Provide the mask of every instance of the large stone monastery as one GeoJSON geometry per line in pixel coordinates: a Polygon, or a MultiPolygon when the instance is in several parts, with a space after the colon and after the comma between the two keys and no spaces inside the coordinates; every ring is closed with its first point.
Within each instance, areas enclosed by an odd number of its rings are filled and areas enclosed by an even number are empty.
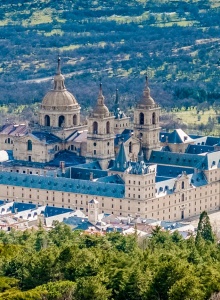
{"type": "Polygon", "coordinates": [[[58,59],[58,66],[54,81],[54,88],[46,94],[41,104],[39,112],[39,122],[28,126],[24,124],[5,124],[0,130],[0,149],[7,151],[8,159],[2,159],[0,177],[0,198],[9,201],[20,201],[45,205],[79,209],[86,213],[88,209],[88,203],[94,198],[94,210],[90,207],[90,216],[99,212],[125,216],[138,216],[145,218],[174,221],[188,218],[199,214],[203,211],[214,211],[220,209],[220,138],[216,137],[196,136],[189,136],[179,128],[170,133],[161,132],[159,120],[160,108],[151,97],[147,77],[142,96],[134,109],[134,122],[130,125],[130,120],[121,109],[117,92],[113,113],[105,104],[101,83],[99,89],[97,102],[92,112],[87,118],[86,122],[82,123],[80,117],[80,106],[76,99],[66,88],[64,82],[64,77],[61,72],[60,59],[58,59]]]}

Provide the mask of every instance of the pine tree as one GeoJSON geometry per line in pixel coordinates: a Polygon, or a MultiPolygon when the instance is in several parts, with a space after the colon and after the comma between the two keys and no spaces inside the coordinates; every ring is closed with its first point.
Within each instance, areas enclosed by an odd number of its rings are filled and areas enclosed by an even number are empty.
{"type": "Polygon", "coordinates": [[[213,243],[215,241],[215,237],[211,226],[209,217],[206,211],[205,211],[201,213],[198,226],[196,238],[196,243],[200,243],[198,242],[202,239],[201,238],[205,240],[205,241],[209,241],[213,243]]]}

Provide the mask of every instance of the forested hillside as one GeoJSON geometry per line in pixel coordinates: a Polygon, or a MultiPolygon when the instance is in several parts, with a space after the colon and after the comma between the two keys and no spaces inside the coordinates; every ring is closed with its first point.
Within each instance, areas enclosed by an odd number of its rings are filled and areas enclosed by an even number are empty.
{"type": "Polygon", "coordinates": [[[144,81],[143,75],[148,71],[153,96],[162,106],[186,106],[193,105],[206,100],[211,104],[219,98],[220,92],[219,80],[220,70],[220,56],[219,52],[220,36],[220,2],[216,0],[190,0],[186,1],[156,0],[119,0],[115,1],[107,0],[67,0],[63,1],[45,0],[22,1],[10,0],[2,2],[0,9],[0,91],[0,103],[31,103],[40,101],[47,90],[51,88],[51,80],[56,69],[56,58],[59,53],[62,58],[62,71],[67,76],[66,84],[69,90],[73,92],[84,109],[90,109],[96,100],[98,87],[98,82],[101,78],[107,103],[111,106],[117,85],[124,106],[132,106],[142,92],[144,81]],[[48,81],[33,82],[31,81],[47,77],[48,81]]]}
{"type": "Polygon", "coordinates": [[[118,233],[111,233],[104,235],[88,235],[78,231],[73,232],[67,225],[58,224],[49,233],[40,227],[38,231],[28,230],[22,232],[13,230],[9,233],[0,232],[0,300],[7,300],[97,300],[204,300],[208,299],[219,300],[220,294],[213,296],[220,291],[220,250],[214,236],[205,211],[200,218],[196,240],[191,236],[185,241],[177,231],[172,234],[162,231],[159,226],[153,230],[151,238],[141,239],[135,234],[130,236],[124,236],[118,233]]]}

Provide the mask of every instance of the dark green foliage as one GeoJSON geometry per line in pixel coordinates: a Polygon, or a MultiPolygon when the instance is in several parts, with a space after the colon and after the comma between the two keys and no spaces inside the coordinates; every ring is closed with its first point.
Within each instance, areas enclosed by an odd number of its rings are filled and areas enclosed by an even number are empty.
{"type": "Polygon", "coordinates": [[[209,217],[206,211],[205,211],[201,213],[198,226],[196,239],[196,243],[199,244],[201,239],[201,238],[205,240],[213,243],[215,240],[215,239],[210,222],[209,217]]]}
{"type": "MultiPolygon", "coordinates": [[[[67,86],[73,92],[84,109],[90,108],[96,100],[98,87],[98,80],[102,76],[107,105],[113,103],[115,85],[119,88],[124,108],[135,101],[140,97],[144,82],[139,75],[148,69],[152,87],[156,86],[152,91],[160,103],[166,107],[175,105],[181,107],[199,103],[206,101],[211,104],[219,98],[220,91],[218,83],[219,73],[219,11],[218,0],[208,1],[157,1],[153,0],[145,1],[132,0],[128,1],[84,1],[80,0],[52,1],[14,1],[10,0],[3,3],[0,8],[0,41],[1,51],[0,86],[1,90],[0,103],[26,103],[30,104],[41,101],[47,90],[51,88],[51,80],[56,68],[55,60],[57,53],[61,53],[63,65],[63,73],[67,75],[67,86]],[[48,78],[48,82],[37,83],[31,80],[41,78],[48,78]]],[[[30,116],[31,112],[26,109],[25,114],[30,116]]]]}
{"type": "MultiPolygon", "coordinates": [[[[183,240],[177,231],[172,234],[162,231],[160,227],[156,227],[151,237],[141,243],[146,247],[140,247],[137,235],[125,236],[115,233],[108,234],[104,236],[86,235],[79,232],[73,232],[65,225],[58,223],[49,233],[42,228],[37,231],[28,231],[23,232],[15,231],[11,232],[6,235],[1,232],[0,237],[0,268],[1,272],[0,283],[0,299],[7,300],[14,299],[27,300],[64,300],[68,299],[77,300],[85,299],[92,300],[177,300],[181,299],[190,300],[205,300],[220,291],[220,246],[213,240],[208,242],[202,236],[196,244],[192,236],[187,240],[183,240]]],[[[207,214],[202,214],[201,221],[205,218],[207,214]]]]}

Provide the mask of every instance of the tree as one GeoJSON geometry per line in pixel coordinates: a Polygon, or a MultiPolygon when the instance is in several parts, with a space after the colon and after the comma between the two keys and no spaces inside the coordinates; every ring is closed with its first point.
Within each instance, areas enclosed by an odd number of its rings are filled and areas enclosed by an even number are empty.
{"type": "Polygon", "coordinates": [[[106,300],[110,299],[111,293],[111,291],[106,289],[105,285],[101,282],[100,278],[94,277],[88,277],[84,278],[80,278],[77,283],[77,286],[75,294],[77,300],[82,300],[80,299],[89,300],[106,300]]]}
{"type": "Polygon", "coordinates": [[[198,243],[201,238],[212,243],[216,242],[215,241],[215,237],[211,226],[209,217],[206,211],[205,211],[201,213],[197,230],[196,240],[196,244],[198,244],[198,243]]]}

